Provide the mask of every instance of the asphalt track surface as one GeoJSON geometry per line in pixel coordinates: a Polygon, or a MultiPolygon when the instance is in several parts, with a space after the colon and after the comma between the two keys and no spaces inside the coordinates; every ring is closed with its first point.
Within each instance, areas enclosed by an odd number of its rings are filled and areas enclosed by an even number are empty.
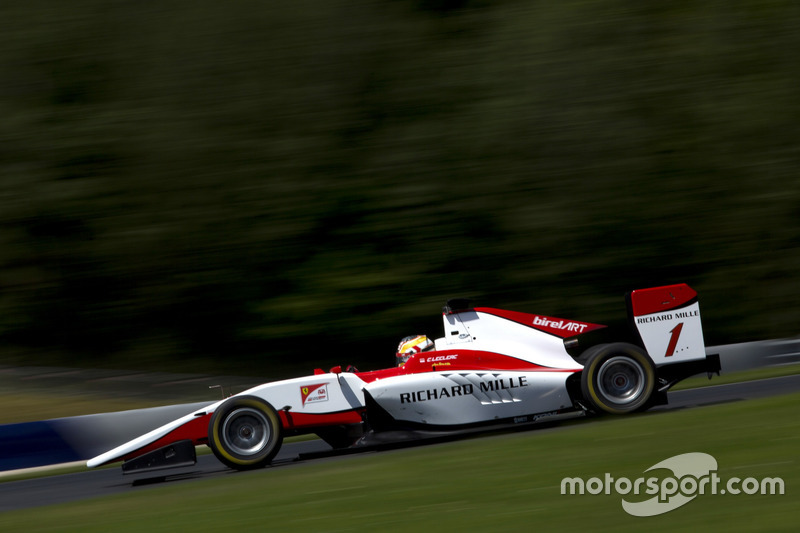
{"type": "MultiPolygon", "coordinates": [[[[0,483],[0,512],[78,501],[107,495],[133,493],[154,487],[186,483],[202,479],[209,479],[234,475],[266,475],[278,468],[289,468],[318,461],[340,460],[344,454],[350,456],[358,454],[335,452],[321,440],[313,440],[285,444],[271,466],[254,472],[240,473],[224,467],[213,455],[200,455],[196,466],[173,471],[169,475],[157,474],[146,474],[123,476],[120,468],[110,468],[77,473],[56,475],[40,478],[0,483]]],[[[800,375],[669,392],[669,405],[656,407],[650,411],[676,410],[776,396],[800,391],[800,375]]],[[[532,431],[570,430],[568,426],[548,425],[539,427],[529,426],[532,431]]],[[[417,445],[441,443],[442,439],[431,439],[427,441],[413,443],[417,445]]],[[[491,438],[499,432],[485,432],[484,438],[491,438]]],[[[357,453],[375,452],[375,448],[362,450],[357,453]]],[[[592,423],[588,418],[585,423],[592,423]]]]}

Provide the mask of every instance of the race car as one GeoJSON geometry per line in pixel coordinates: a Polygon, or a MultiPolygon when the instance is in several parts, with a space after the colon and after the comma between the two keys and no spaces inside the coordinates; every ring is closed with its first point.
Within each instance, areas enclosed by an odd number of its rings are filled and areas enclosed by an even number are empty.
{"type": "Polygon", "coordinates": [[[260,468],[271,463],[286,436],[314,433],[336,449],[356,445],[364,436],[392,432],[456,432],[484,426],[530,423],[583,414],[623,414],[637,412],[667,401],[667,390],[681,379],[700,373],[719,373],[719,355],[706,355],[697,293],[685,283],[633,291],[626,295],[629,327],[620,332],[599,324],[485,307],[471,307],[468,299],[449,300],[442,313],[444,336],[433,341],[424,336],[404,338],[398,353],[398,366],[370,372],[342,371],[339,366],[326,373],[318,369],[313,375],[263,384],[183,416],[88,461],[89,468],[123,460],[123,473],[134,473],[191,465],[196,461],[195,446],[207,444],[222,463],[236,470],[260,468]]]}

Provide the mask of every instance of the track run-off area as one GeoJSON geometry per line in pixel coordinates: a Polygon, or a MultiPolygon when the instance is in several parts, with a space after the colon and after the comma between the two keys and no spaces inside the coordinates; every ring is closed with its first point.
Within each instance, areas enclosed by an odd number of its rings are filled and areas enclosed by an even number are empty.
{"type": "MultiPolygon", "coordinates": [[[[199,480],[246,475],[267,476],[276,471],[326,461],[358,460],[358,456],[401,446],[448,446],[440,439],[358,450],[335,451],[322,441],[314,440],[286,443],[270,467],[253,472],[241,473],[225,468],[212,454],[200,455],[196,466],[154,475],[123,476],[118,465],[97,470],[49,475],[32,479],[12,480],[0,483],[0,512],[72,502],[109,495],[131,493],[148,490],[153,487],[190,483],[199,480]]],[[[707,406],[758,399],[800,392],[800,374],[781,377],[673,391],[669,393],[669,404],[657,407],[640,416],[657,417],[660,413],[684,409],[701,409],[707,406]]],[[[548,432],[564,431],[594,423],[592,417],[563,424],[558,423],[526,426],[525,431],[532,438],[548,432]]],[[[506,431],[483,432],[471,438],[496,439],[506,431]]]]}

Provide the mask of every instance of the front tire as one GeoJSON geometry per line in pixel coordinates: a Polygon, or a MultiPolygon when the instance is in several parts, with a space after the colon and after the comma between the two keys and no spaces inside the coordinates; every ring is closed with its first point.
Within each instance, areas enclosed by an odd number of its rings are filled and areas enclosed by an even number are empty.
{"type": "Polygon", "coordinates": [[[209,446],[215,455],[223,464],[238,470],[248,470],[261,468],[269,464],[282,446],[282,426],[276,411],[267,401],[254,396],[235,396],[226,401],[216,409],[209,422],[208,436],[209,446]]]}
{"type": "Polygon", "coordinates": [[[625,414],[646,409],[654,392],[656,381],[655,366],[649,356],[639,346],[623,343],[614,343],[597,347],[587,350],[581,377],[581,389],[584,397],[596,411],[612,414],[625,414]]]}

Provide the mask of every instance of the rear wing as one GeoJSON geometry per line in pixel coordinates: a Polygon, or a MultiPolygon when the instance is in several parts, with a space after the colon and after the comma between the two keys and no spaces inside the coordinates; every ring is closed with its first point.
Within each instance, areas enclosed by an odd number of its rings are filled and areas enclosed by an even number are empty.
{"type": "Polygon", "coordinates": [[[631,291],[626,297],[629,318],[633,329],[640,336],[643,345],[656,366],[667,364],[704,359],[706,354],[697,293],[686,283],[631,291]]]}

